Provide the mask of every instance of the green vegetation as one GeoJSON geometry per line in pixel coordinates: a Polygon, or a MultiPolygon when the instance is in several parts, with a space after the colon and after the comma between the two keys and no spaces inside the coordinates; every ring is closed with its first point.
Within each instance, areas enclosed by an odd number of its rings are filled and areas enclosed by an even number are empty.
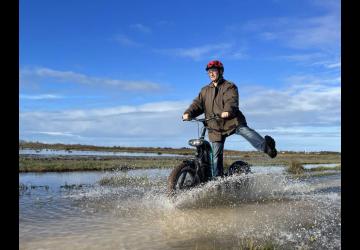
{"type": "Polygon", "coordinates": [[[133,153],[131,152],[137,153],[141,152],[142,153],[151,153],[164,154],[162,153],[175,154],[188,155],[194,153],[194,149],[190,148],[185,148],[185,147],[177,149],[165,147],[164,148],[158,147],[128,147],[112,146],[114,147],[102,146],[87,145],[77,144],[63,144],[59,143],[53,144],[49,144],[38,142],[33,142],[19,141],[19,148],[22,149],[47,150],[45,149],[52,150],[65,150],[69,151],[73,150],[88,151],[94,151],[117,152],[126,152],[133,153]]]}
{"type": "Polygon", "coordinates": [[[302,164],[296,161],[291,161],[287,169],[287,172],[291,174],[295,174],[300,175],[298,174],[303,174],[306,172],[316,172],[333,170],[337,171],[341,171],[341,164],[338,165],[334,167],[331,167],[321,166],[313,168],[305,169],[302,164]]]}
{"type": "Polygon", "coordinates": [[[314,168],[309,169],[306,171],[320,171],[335,170],[341,170],[341,166],[340,164],[334,167],[329,167],[321,166],[314,168]]]}
{"type": "Polygon", "coordinates": [[[148,186],[148,187],[156,185],[161,185],[165,182],[163,181],[154,181],[149,179],[148,176],[137,176],[117,175],[113,175],[109,176],[106,176],[99,180],[98,183],[103,186],[129,186],[133,185],[137,186],[139,185],[144,186],[148,186]]]}
{"type": "Polygon", "coordinates": [[[334,172],[324,171],[321,172],[320,170],[319,172],[307,173],[302,176],[298,176],[301,178],[319,177],[331,175],[335,175],[339,173],[338,172],[334,172]]]}
{"type": "Polygon", "coordinates": [[[19,183],[19,191],[23,191],[28,189],[28,186],[22,183],[19,183]]]}
{"type": "Polygon", "coordinates": [[[60,188],[65,189],[80,189],[84,187],[88,187],[92,185],[84,184],[70,184],[70,185],[65,182],[65,185],[61,185],[60,188]]]}
{"type": "Polygon", "coordinates": [[[153,168],[171,168],[181,163],[182,159],[176,158],[161,158],[161,159],[146,157],[72,157],[50,157],[46,158],[42,157],[35,157],[19,156],[19,172],[55,172],[78,171],[95,171],[118,170],[125,171],[123,170],[153,168]]]}
{"type": "Polygon", "coordinates": [[[303,166],[300,162],[296,161],[292,160],[294,161],[291,161],[287,169],[287,172],[291,174],[303,174],[305,172],[305,168],[303,166]]]}
{"type": "Polygon", "coordinates": [[[243,239],[239,241],[239,249],[244,250],[274,250],[279,248],[273,243],[274,242],[268,241],[261,243],[262,242],[257,243],[255,240],[251,239],[243,239]]]}
{"type": "Polygon", "coordinates": [[[27,185],[23,183],[19,183],[19,193],[26,192],[24,191],[35,189],[39,189],[41,188],[47,190],[49,189],[49,186],[47,185],[32,185],[34,184],[27,185]]]}
{"type": "MultiPolygon", "coordinates": [[[[195,153],[195,148],[190,148],[184,147],[180,148],[160,147],[140,147],[100,146],[89,145],[75,144],[64,144],[58,143],[54,144],[50,144],[38,142],[29,142],[20,140],[19,145],[19,149],[50,150],[65,150],[69,151],[73,150],[92,151],[120,152],[151,153],[163,154],[164,153],[169,154],[192,155],[195,153]]],[[[304,156],[309,157],[309,161],[313,162],[315,160],[312,158],[324,158],[322,157],[329,158],[338,159],[341,157],[341,153],[328,151],[312,152],[280,151],[277,156],[274,160],[278,158],[282,159],[290,156],[294,158],[299,158],[303,160],[304,156]]],[[[243,157],[243,159],[258,157],[265,154],[254,151],[248,151],[226,150],[225,148],[224,152],[225,156],[238,156],[243,157]]]]}
{"type": "Polygon", "coordinates": [[[305,169],[301,163],[297,161],[291,161],[288,166],[286,170],[287,172],[297,178],[319,177],[323,176],[337,174],[339,170],[340,172],[341,170],[341,166],[340,164],[334,167],[330,167],[320,166],[315,168],[305,169]]]}
{"type": "MultiPolygon", "coordinates": [[[[54,172],[73,171],[95,171],[118,170],[123,170],[147,168],[172,168],[180,163],[185,159],[182,157],[149,157],[113,156],[76,156],[71,154],[67,156],[51,156],[19,155],[19,172],[54,172]]],[[[263,153],[255,151],[235,151],[225,150],[224,155],[224,168],[227,169],[235,160],[243,160],[252,165],[278,165],[287,166],[292,164],[296,165],[311,164],[341,163],[341,154],[332,152],[279,152],[277,157],[273,159],[263,153]]],[[[167,148],[140,148],[118,147],[103,147],[83,145],[50,144],[26,142],[20,142],[20,148],[25,148],[39,150],[53,149],[60,150],[89,150],[94,151],[123,152],[148,152],[160,154],[175,154],[186,155],[186,157],[193,157],[195,150],[186,148],[177,149],[167,148]]]]}

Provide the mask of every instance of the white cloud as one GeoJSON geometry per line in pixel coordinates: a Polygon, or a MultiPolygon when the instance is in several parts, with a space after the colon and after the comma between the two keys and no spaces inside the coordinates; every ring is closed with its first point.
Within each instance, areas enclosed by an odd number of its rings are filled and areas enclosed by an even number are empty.
{"type": "Polygon", "coordinates": [[[233,59],[237,60],[238,59],[246,59],[250,57],[242,50],[235,50],[231,52],[230,53],[223,56],[225,58],[233,59]]]}
{"type": "Polygon", "coordinates": [[[341,26],[340,5],[339,1],[316,0],[307,2],[312,9],[320,9],[322,14],[317,15],[297,16],[289,16],[267,17],[256,19],[249,19],[247,22],[230,24],[225,27],[225,32],[227,36],[233,37],[238,40],[239,37],[246,39],[250,45],[258,43],[255,40],[261,40],[264,42],[278,46],[282,46],[286,50],[295,51],[288,55],[275,56],[267,59],[274,60],[284,59],[290,61],[309,67],[318,66],[325,68],[327,70],[337,70],[340,68],[341,26]]]}
{"type": "Polygon", "coordinates": [[[153,51],[160,53],[161,53],[172,56],[185,57],[191,58],[191,59],[195,60],[199,60],[205,58],[211,57],[215,58],[222,57],[230,53],[232,51],[230,51],[233,46],[232,44],[228,43],[222,43],[218,44],[208,44],[196,47],[188,48],[183,48],[161,49],[157,49],[153,51]]]}
{"type": "Polygon", "coordinates": [[[321,67],[327,69],[338,70],[341,66],[341,61],[340,63],[341,57],[339,56],[334,56],[330,54],[332,53],[326,53],[316,52],[314,53],[301,53],[285,55],[275,56],[274,56],[268,59],[273,60],[279,60],[283,61],[284,60],[292,62],[295,62],[303,66],[314,68],[312,67],[316,66],[321,67]]]}
{"type": "Polygon", "coordinates": [[[270,127],[314,126],[339,126],[341,119],[341,89],[339,81],[335,84],[338,79],[324,79],[308,76],[297,76],[287,78],[288,84],[286,88],[277,90],[269,89],[257,89],[253,95],[248,96],[243,100],[241,99],[242,87],[239,87],[240,101],[240,109],[244,111],[249,123],[253,124],[257,127],[262,129],[270,127]]]}
{"type": "Polygon", "coordinates": [[[115,36],[114,40],[121,44],[122,45],[129,47],[141,47],[144,45],[141,43],[137,42],[133,40],[127,36],[122,34],[118,34],[120,35],[115,36]]]}
{"type": "Polygon", "coordinates": [[[136,24],[134,24],[130,25],[130,27],[139,31],[143,33],[151,33],[151,29],[148,27],[142,24],[138,23],[136,24]]]}
{"type": "Polygon", "coordinates": [[[340,68],[341,67],[341,63],[339,61],[338,63],[334,63],[326,64],[325,67],[330,68],[340,68]]]}
{"type": "Polygon", "coordinates": [[[58,99],[63,98],[63,96],[51,94],[32,95],[20,94],[20,99],[36,100],[53,99],[58,99]]]}
{"type": "MultiPolygon", "coordinates": [[[[109,139],[112,141],[117,140],[117,144],[122,143],[132,143],[130,141],[158,143],[171,143],[174,138],[187,134],[181,119],[181,115],[191,101],[178,101],[180,102],[168,101],[170,102],[149,103],[136,106],[123,106],[100,109],[35,112],[26,112],[20,113],[20,138],[33,138],[35,134],[41,137],[47,134],[54,138],[56,137],[61,140],[66,140],[71,135],[79,137],[76,141],[91,140],[99,139],[97,143],[101,143],[109,139]],[[66,131],[66,139],[61,135],[66,131]],[[50,133],[45,131],[52,131],[50,133]]],[[[183,138],[185,146],[187,138],[183,138]]],[[[195,128],[193,123],[189,126],[195,128]]]]}
{"type": "Polygon", "coordinates": [[[165,25],[165,27],[174,25],[175,24],[171,21],[167,20],[161,20],[157,22],[156,21],[156,25],[164,27],[165,25]]]}
{"type": "Polygon", "coordinates": [[[340,42],[340,17],[333,15],[328,15],[326,16],[310,18],[307,20],[303,20],[303,24],[294,24],[299,27],[292,30],[290,29],[283,33],[281,35],[283,39],[287,40],[290,46],[297,48],[310,48],[314,47],[321,48],[324,46],[327,48],[332,48],[335,46],[339,46],[340,42]]]}
{"type": "Polygon", "coordinates": [[[37,77],[41,79],[52,79],[63,82],[68,82],[98,86],[113,86],[122,90],[127,91],[161,91],[165,88],[158,83],[149,81],[134,81],[128,80],[110,79],[93,77],[71,71],[62,71],[41,67],[35,68],[27,68],[20,71],[21,81],[25,81],[29,78],[33,77],[37,77]]]}
{"type": "MultiPolygon", "coordinates": [[[[288,17],[266,18],[268,19],[253,20],[243,25],[241,29],[245,31],[258,32],[259,36],[265,40],[272,41],[278,41],[290,47],[298,49],[305,49],[314,48],[327,50],[335,47],[339,47],[340,41],[340,16],[334,13],[329,13],[325,15],[306,18],[288,17]]],[[[236,26],[229,26],[227,30],[237,30],[236,26]]]]}
{"type": "Polygon", "coordinates": [[[332,12],[339,12],[340,15],[340,13],[341,1],[337,0],[310,0],[309,2],[314,5],[322,8],[332,12]]]}
{"type": "Polygon", "coordinates": [[[171,56],[179,57],[190,58],[195,61],[200,60],[207,58],[225,58],[237,60],[238,59],[244,59],[248,57],[243,48],[236,48],[233,43],[220,43],[218,44],[206,44],[201,46],[186,48],[181,48],[159,49],[154,49],[154,53],[155,52],[171,56]]]}
{"type": "Polygon", "coordinates": [[[303,127],[297,126],[293,126],[295,127],[276,127],[268,129],[259,129],[258,132],[266,134],[288,135],[292,135],[296,134],[298,136],[310,136],[315,137],[313,136],[321,137],[326,136],[335,137],[339,137],[340,135],[340,126],[319,127],[301,126],[303,127]]]}
{"type": "Polygon", "coordinates": [[[293,89],[297,89],[308,88],[313,87],[311,88],[321,87],[321,86],[326,89],[328,85],[336,85],[340,86],[341,77],[331,77],[333,78],[325,77],[320,77],[308,74],[305,75],[292,75],[285,78],[284,81],[288,83],[289,85],[293,85],[290,87],[293,89]]]}
{"type": "MultiPolygon", "coordinates": [[[[79,137],[75,135],[68,132],[59,132],[43,131],[38,131],[36,132],[32,132],[32,133],[37,134],[43,134],[53,136],[64,136],[77,137],[79,137]]],[[[31,133],[31,131],[29,132],[31,133]]]]}
{"type": "Polygon", "coordinates": [[[246,23],[240,25],[234,24],[227,26],[226,30],[232,33],[241,31],[257,33],[259,37],[265,40],[275,42],[279,42],[292,48],[301,49],[319,49],[328,53],[330,53],[335,48],[340,48],[341,18],[340,1],[336,0],[315,0],[311,1],[307,1],[311,8],[320,9],[324,14],[313,16],[283,16],[250,20],[246,23]]]}
{"type": "MultiPolygon", "coordinates": [[[[35,136],[46,139],[51,138],[41,136],[51,135],[52,140],[60,140],[73,143],[94,143],[98,145],[110,145],[167,146],[178,147],[187,146],[187,140],[197,136],[197,123],[182,122],[181,116],[192,100],[184,100],[182,101],[167,101],[152,103],[147,103],[135,106],[121,106],[98,109],[86,109],[39,112],[41,111],[20,112],[20,134],[22,139],[31,139],[35,136]],[[60,133],[66,133],[65,137],[60,133]]],[[[289,83],[284,89],[268,89],[259,87],[249,95],[242,97],[242,93],[247,89],[239,83],[240,103],[240,109],[244,112],[249,126],[263,135],[267,134],[274,135],[278,139],[282,149],[287,149],[283,143],[288,142],[294,147],[310,149],[310,143],[319,150],[333,149],[339,146],[341,114],[340,103],[341,91],[339,85],[334,85],[328,78],[323,81],[315,77],[305,76],[288,77],[289,83]],[[324,140],[335,145],[325,145],[324,140]],[[298,79],[293,82],[289,79],[298,79]]],[[[239,137],[234,135],[234,139],[229,139],[228,147],[236,149],[239,145],[239,137]]],[[[248,150],[253,150],[250,145],[245,144],[248,150]]]]}
{"type": "Polygon", "coordinates": [[[284,59],[289,61],[298,62],[304,62],[313,63],[314,61],[321,60],[328,57],[328,55],[324,53],[317,52],[315,53],[302,53],[286,55],[274,57],[274,59],[280,59],[280,60],[284,59]]]}

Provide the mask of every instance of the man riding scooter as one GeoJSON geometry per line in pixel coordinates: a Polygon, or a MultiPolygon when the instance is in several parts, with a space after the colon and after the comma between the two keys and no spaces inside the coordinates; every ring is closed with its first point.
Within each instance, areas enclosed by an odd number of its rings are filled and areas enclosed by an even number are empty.
{"type": "Polygon", "coordinates": [[[272,158],[276,157],[277,153],[275,146],[275,142],[273,138],[267,135],[264,138],[254,130],[248,127],[245,117],[239,109],[239,102],[237,85],[223,78],[224,66],[220,61],[216,60],[208,62],[206,69],[211,82],[202,88],[199,94],[193,101],[191,105],[185,111],[183,115],[183,120],[189,120],[198,116],[204,113],[206,118],[210,117],[214,115],[218,115],[223,119],[214,119],[208,122],[209,129],[208,133],[209,139],[212,144],[214,158],[213,159],[214,162],[212,172],[214,177],[224,175],[223,164],[223,156],[224,144],[227,137],[233,134],[237,134],[242,136],[255,148],[259,151],[267,154],[272,158]]]}

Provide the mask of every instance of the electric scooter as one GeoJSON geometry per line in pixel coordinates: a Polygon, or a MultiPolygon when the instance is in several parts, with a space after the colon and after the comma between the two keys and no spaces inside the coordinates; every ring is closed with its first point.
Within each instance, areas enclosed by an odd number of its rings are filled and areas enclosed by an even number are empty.
{"type": "MultiPolygon", "coordinates": [[[[196,148],[195,157],[191,159],[184,160],[181,164],[175,167],[171,172],[168,178],[168,185],[167,185],[169,194],[172,195],[182,191],[188,190],[199,185],[215,179],[212,173],[213,159],[213,153],[211,145],[205,138],[206,130],[210,130],[207,125],[208,121],[215,119],[223,119],[218,116],[211,116],[213,117],[199,119],[195,118],[188,121],[193,121],[204,124],[201,130],[200,138],[190,139],[188,142],[189,145],[196,148]]],[[[228,169],[224,174],[224,176],[247,174],[251,173],[250,164],[244,161],[239,160],[232,163],[228,169]]]]}

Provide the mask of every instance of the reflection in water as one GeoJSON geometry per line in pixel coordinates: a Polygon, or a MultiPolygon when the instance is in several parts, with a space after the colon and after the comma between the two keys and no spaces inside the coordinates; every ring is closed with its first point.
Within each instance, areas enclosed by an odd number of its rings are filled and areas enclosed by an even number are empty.
{"type": "MultiPolygon", "coordinates": [[[[68,178],[59,175],[57,181],[55,176],[48,176],[51,181],[49,189],[37,188],[23,190],[20,194],[19,231],[20,249],[221,249],[239,249],[245,239],[257,243],[270,242],[281,249],[292,249],[299,247],[314,249],[340,249],[340,174],[330,176],[316,177],[306,181],[294,180],[277,171],[270,173],[259,170],[249,176],[235,176],[211,182],[171,199],[166,196],[166,179],[170,170],[158,170],[100,173],[93,176],[88,173],[67,173],[68,178]],[[120,180],[109,185],[101,185],[101,180],[115,176],[120,180]],[[66,180],[68,184],[92,184],[79,188],[61,188],[66,180]],[[147,176],[146,182],[141,182],[142,178],[135,178],[147,176]],[[124,177],[135,183],[123,182],[124,177]]],[[[46,184],[46,174],[41,177],[28,174],[20,174],[20,182],[46,184]]]]}

